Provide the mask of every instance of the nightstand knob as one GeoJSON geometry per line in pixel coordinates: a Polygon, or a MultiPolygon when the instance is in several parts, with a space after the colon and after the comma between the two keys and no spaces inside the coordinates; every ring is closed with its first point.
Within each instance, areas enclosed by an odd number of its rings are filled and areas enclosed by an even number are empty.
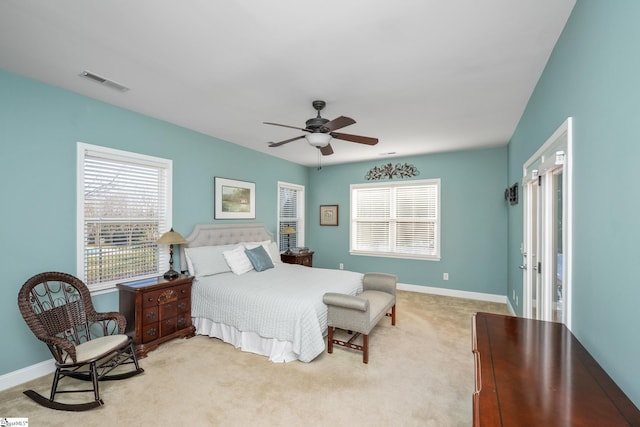
{"type": "Polygon", "coordinates": [[[182,302],[183,303],[178,304],[178,308],[182,310],[182,309],[186,308],[186,303],[182,302]]]}
{"type": "Polygon", "coordinates": [[[152,319],[156,317],[156,313],[154,312],[150,312],[147,314],[147,318],[150,319],[152,319]]]}
{"type": "Polygon", "coordinates": [[[147,330],[147,335],[151,336],[155,336],[157,334],[157,330],[154,328],[147,330]]]}

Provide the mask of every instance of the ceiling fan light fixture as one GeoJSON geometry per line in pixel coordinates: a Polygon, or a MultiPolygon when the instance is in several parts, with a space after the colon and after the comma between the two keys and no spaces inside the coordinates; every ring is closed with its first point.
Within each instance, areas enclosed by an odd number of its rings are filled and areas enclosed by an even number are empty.
{"type": "Polygon", "coordinates": [[[315,147],[320,148],[327,146],[330,142],[332,138],[330,134],[326,133],[316,132],[305,135],[305,137],[309,144],[315,147]]]}

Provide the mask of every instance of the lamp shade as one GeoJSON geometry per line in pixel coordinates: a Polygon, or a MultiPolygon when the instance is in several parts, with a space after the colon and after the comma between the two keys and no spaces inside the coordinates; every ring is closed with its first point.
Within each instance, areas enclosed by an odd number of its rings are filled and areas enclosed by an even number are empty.
{"type": "Polygon", "coordinates": [[[330,134],[326,133],[316,132],[312,132],[314,133],[309,133],[305,135],[305,139],[306,138],[310,145],[321,148],[327,146],[330,142],[332,138],[330,134]]]}
{"type": "Polygon", "coordinates": [[[187,243],[186,239],[179,233],[175,232],[172,227],[170,231],[164,233],[157,241],[158,244],[185,244],[187,243]]]}
{"type": "Polygon", "coordinates": [[[289,235],[292,234],[296,234],[296,231],[293,227],[289,226],[288,226],[283,229],[282,228],[281,234],[289,235]]]}

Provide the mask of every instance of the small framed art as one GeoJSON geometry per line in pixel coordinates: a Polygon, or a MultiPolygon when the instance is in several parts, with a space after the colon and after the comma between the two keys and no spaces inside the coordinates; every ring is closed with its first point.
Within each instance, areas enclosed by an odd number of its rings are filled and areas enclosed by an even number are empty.
{"type": "Polygon", "coordinates": [[[338,226],[338,205],[320,205],[320,226],[338,226]]]}
{"type": "Polygon", "coordinates": [[[255,219],[255,183],[218,177],[214,177],[214,190],[215,210],[214,219],[255,219]]]}

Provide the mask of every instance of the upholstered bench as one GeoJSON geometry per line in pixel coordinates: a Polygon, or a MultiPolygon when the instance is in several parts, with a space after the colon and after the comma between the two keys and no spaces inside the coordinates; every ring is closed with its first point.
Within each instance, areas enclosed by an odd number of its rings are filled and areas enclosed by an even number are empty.
{"type": "Polygon", "coordinates": [[[368,363],[368,336],[371,331],[383,317],[390,316],[392,325],[395,325],[396,303],[396,292],[397,276],[384,273],[365,273],[363,280],[363,292],[355,296],[336,293],[325,293],[322,300],[328,307],[328,330],[327,347],[328,353],[332,353],[334,344],[363,352],[363,363],[368,363]],[[347,341],[334,339],[334,331],[336,327],[351,332],[357,332],[347,341]],[[358,345],[353,342],[359,335],[363,335],[363,345],[358,345]]]}

